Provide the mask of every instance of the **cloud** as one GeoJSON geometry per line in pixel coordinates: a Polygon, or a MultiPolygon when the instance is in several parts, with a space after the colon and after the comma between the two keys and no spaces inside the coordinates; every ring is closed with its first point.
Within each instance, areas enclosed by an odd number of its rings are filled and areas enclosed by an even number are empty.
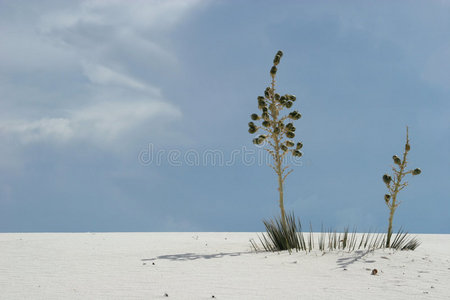
{"type": "Polygon", "coordinates": [[[174,133],[170,123],[181,120],[182,111],[177,105],[164,98],[164,92],[158,86],[162,79],[163,71],[170,72],[176,69],[177,61],[171,46],[165,42],[172,31],[203,1],[154,1],[85,1],[62,5],[57,2],[49,1],[38,4],[28,3],[25,10],[22,3],[0,4],[0,31],[5,47],[0,47],[0,77],[5,80],[0,85],[2,96],[0,130],[0,136],[28,145],[40,141],[50,141],[58,143],[68,143],[80,140],[98,144],[123,144],[122,139],[148,135],[147,125],[151,125],[150,135],[154,138],[169,136],[174,133]]]}
{"type": "Polygon", "coordinates": [[[39,140],[45,137],[52,137],[56,138],[60,140],[66,140],[70,138],[73,134],[73,130],[70,126],[70,122],[68,119],[60,118],[45,118],[35,121],[20,121],[16,120],[4,123],[0,125],[0,132],[18,134],[23,142],[26,143],[34,141],[39,140]]]}
{"type": "Polygon", "coordinates": [[[97,103],[91,106],[82,108],[71,112],[68,117],[52,118],[47,117],[36,120],[12,120],[0,123],[0,133],[17,135],[22,143],[27,144],[43,140],[51,140],[60,143],[64,143],[74,140],[86,140],[92,142],[101,144],[115,142],[119,141],[122,136],[133,130],[137,129],[147,121],[152,120],[169,123],[182,117],[182,112],[174,105],[160,101],[131,101],[129,102],[109,102],[97,103]]]}
{"type": "Polygon", "coordinates": [[[113,1],[91,0],[87,1],[82,1],[76,8],[70,7],[64,9],[48,10],[40,20],[41,28],[50,31],[54,29],[66,29],[87,24],[104,25],[113,23],[119,25],[121,29],[127,27],[142,30],[148,30],[156,32],[167,31],[171,30],[182,21],[185,16],[194,9],[198,7],[203,1],[199,0],[192,0],[188,1],[180,0],[163,1],[155,0],[138,0],[125,3],[118,0],[113,1]]]}
{"type": "Polygon", "coordinates": [[[84,74],[88,77],[91,82],[95,84],[106,85],[115,85],[135,89],[142,90],[146,90],[157,96],[161,96],[161,93],[159,89],[148,85],[143,82],[133,78],[112,70],[106,67],[99,65],[95,65],[87,63],[83,63],[84,74]]]}
{"type": "Polygon", "coordinates": [[[134,1],[125,3],[121,1],[84,1],[78,7],[65,10],[50,11],[42,15],[37,25],[40,34],[46,37],[58,46],[81,54],[85,60],[98,63],[120,65],[125,68],[122,59],[128,62],[139,61],[142,67],[151,67],[161,66],[161,63],[173,65],[177,63],[177,59],[167,42],[167,37],[184,19],[191,12],[203,2],[195,0],[192,1],[134,1]]]}

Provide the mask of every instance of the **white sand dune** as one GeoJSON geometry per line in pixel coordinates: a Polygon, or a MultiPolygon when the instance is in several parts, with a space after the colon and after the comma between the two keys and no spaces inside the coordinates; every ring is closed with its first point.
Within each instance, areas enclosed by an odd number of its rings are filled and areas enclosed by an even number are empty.
{"type": "Polygon", "coordinates": [[[423,244],[415,251],[404,251],[378,250],[374,252],[363,251],[322,253],[318,251],[307,253],[256,253],[251,251],[249,239],[256,237],[254,233],[66,233],[59,234],[49,233],[15,234],[0,234],[0,299],[231,299],[438,299],[450,299],[450,235],[418,235],[423,244]],[[375,267],[379,273],[374,276],[370,273],[375,267]]]}

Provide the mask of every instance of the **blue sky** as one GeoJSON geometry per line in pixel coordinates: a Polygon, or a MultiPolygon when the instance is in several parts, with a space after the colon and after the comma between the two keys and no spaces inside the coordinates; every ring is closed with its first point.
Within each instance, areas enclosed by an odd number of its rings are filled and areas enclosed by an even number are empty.
{"type": "Polygon", "coordinates": [[[257,111],[257,99],[270,81],[269,71],[274,54],[280,49],[285,52],[278,71],[278,91],[298,95],[294,106],[304,115],[297,123],[297,136],[304,144],[302,160],[285,182],[285,205],[306,223],[311,222],[318,229],[322,224],[336,228],[357,226],[361,231],[371,229],[386,230],[388,214],[383,197],[386,189],[380,177],[392,166],[391,156],[403,150],[406,124],[411,130],[410,168],[421,167],[423,174],[408,179],[410,186],[399,194],[401,203],[394,220],[395,228],[402,226],[412,232],[450,233],[450,1],[232,1],[199,1],[0,1],[0,152],[0,232],[170,231],[263,231],[262,219],[278,214],[276,179],[272,170],[257,161],[260,150],[253,145],[246,129],[250,114],[257,111]],[[211,152],[224,157],[224,163],[209,160],[211,152]],[[242,158],[243,151],[249,154],[250,162],[242,158]]]}

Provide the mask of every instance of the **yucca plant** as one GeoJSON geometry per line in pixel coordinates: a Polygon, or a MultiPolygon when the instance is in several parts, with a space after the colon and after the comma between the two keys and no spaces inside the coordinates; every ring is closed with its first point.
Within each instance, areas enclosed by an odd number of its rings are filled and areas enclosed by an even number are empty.
{"type": "Polygon", "coordinates": [[[259,113],[254,113],[250,115],[252,120],[249,124],[249,133],[252,134],[262,131],[260,135],[253,139],[253,143],[257,145],[267,142],[265,149],[271,156],[274,162],[270,165],[277,175],[279,198],[279,204],[281,215],[281,225],[287,227],[286,215],[284,205],[283,185],[286,178],[292,171],[284,162],[287,155],[292,155],[296,157],[302,157],[301,149],[304,145],[300,142],[295,143],[292,139],[295,137],[296,128],[292,122],[301,118],[301,114],[297,111],[285,112],[291,108],[296,100],[296,96],[290,94],[280,95],[275,91],[277,67],[283,55],[283,51],[278,51],[273,61],[273,65],[270,70],[271,82],[270,86],[265,89],[264,96],[257,96],[259,113]],[[260,121],[260,125],[255,125],[255,122],[260,121]]]}
{"type": "Polygon", "coordinates": [[[291,249],[304,250],[306,246],[301,229],[301,224],[299,220],[297,224],[294,214],[289,214],[285,216],[284,224],[282,218],[276,218],[268,220],[264,220],[263,222],[266,228],[267,236],[263,235],[260,239],[261,243],[266,251],[278,251],[287,250],[291,253],[291,249]]]}
{"type": "Polygon", "coordinates": [[[421,170],[417,168],[409,170],[406,170],[407,166],[407,156],[411,148],[409,141],[409,134],[408,127],[406,127],[406,141],[403,156],[401,160],[396,154],[392,157],[395,165],[392,166],[393,174],[394,179],[389,174],[384,174],[382,178],[389,192],[384,196],[385,203],[389,209],[389,213],[388,230],[386,240],[386,247],[390,248],[391,244],[392,228],[394,214],[396,210],[400,203],[397,198],[399,192],[405,188],[408,184],[408,182],[403,182],[404,177],[409,174],[412,174],[413,176],[421,174],[421,170]]]}
{"type": "Polygon", "coordinates": [[[390,248],[397,250],[414,250],[422,243],[415,237],[411,237],[408,232],[404,232],[402,228],[400,228],[398,232],[394,238],[392,239],[392,243],[390,244],[390,248]]]}
{"type": "MultiPolygon", "coordinates": [[[[287,250],[291,253],[292,249],[299,251],[312,252],[317,245],[319,251],[324,253],[328,251],[345,251],[350,252],[363,249],[370,251],[386,248],[386,234],[370,230],[366,233],[358,234],[356,228],[350,233],[348,227],[344,228],[344,232],[338,232],[331,229],[324,231],[323,225],[321,231],[317,236],[317,243],[315,243],[311,225],[308,233],[303,234],[300,219],[297,220],[292,212],[286,215],[286,226],[283,226],[280,217],[273,219],[264,221],[266,228],[266,232],[259,236],[260,245],[253,240],[249,240],[254,251],[261,251],[261,250],[273,252],[287,250]]],[[[392,241],[389,248],[395,250],[405,251],[406,250],[414,250],[420,245],[420,241],[415,237],[404,231],[401,227],[398,232],[392,236],[392,241]]]]}

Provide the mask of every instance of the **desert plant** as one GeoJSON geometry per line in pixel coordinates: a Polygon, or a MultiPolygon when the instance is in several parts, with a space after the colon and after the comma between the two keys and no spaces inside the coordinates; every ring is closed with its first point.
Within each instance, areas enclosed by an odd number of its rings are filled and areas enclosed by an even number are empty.
{"type": "Polygon", "coordinates": [[[287,250],[291,253],[291,249],[304,250],[306,246],[301,229],[301,224],[299,220],[297,224],[294,214],[286,214],[284,221],[281,217],[276,217],[273,219],[263,221],[266,228],[267,236],[263,235],[260,239],[261,243],[266,251],[278,251],[287,250]]]}
{"type": "MultiPolygon", "coordinates": [[[[297,220],[292,212],[286,215],[286,226],[283,225],[280,217],[273,219],[264,221],[266,228],[266,232],[259,236],[259,244],[250,239],[251,247],[256,251],[261,251],[261,250],[273,252],[287,250],[291,253],[292,249],[299,251],[312,252],[317,245],[320,252],[324,253],[327,251],[346,251],[350,252],[362,249],[369,251],[386,248],[386,234],[380,232],[370,231],[366,233],[358,234],[356,228],[350,233],[348,227],[344,228],[344,231],[339,233],[335,230],[330,229],[324,232],[323,225],[321,231],[317,236],[317,244],[315,244],[311,225],[308,233],[303,234],[300,219],[297,220]]],[[[420,241],[415,237],[411,236],[401,228],[398,232],[392,236],[392,242],[389,248],[395,250],[414,250],[420,245],[420,241]]]]}
{"type": "Polygon", "coordinates": [[[406,171],[407,165],[407,155],[411,148],[409,141],[409,136],[408,127],[406,127],[406,141],[403,156],[401,160],[397,155],[393,155],[394,166],[392,166],[393,173],[394,179],[388,174],[384,174],[382,178],[388,190],[388,194],[385,194],[384,199],[386,204],[389,209],[389,213],[388,228],[386,240],[386,247],[391,247],[392,226],[394,214],[396,210],[400,203],[397,198],[399,192],[407,186],[409,182],[402,182],[405,176],[409,174],[415,175],[419,175],[422,171],[418,168],[406,171]]]}
{"type": "Polygon", "coordinates": [[[401,227],[390,245],[390,248],[392,248],[396,250],[415,250],[421,243],[416,237],[412,237],[411,238],[407,231],[405,233],[401,227]]]}
{"type": "MultiPolygon", "coordinates": [[[[296,96],[288,94],[282,95],[278,94],[275,90],[277,67],[283,55],[283,51],[278,51],[273,61],[273,65],[270,70],[271,79],[271,85],[265,89],[264,96],[257,96],[259,113],[254,113],[250,116],[252,120],[249,124],[249,133],[254,134],[259,131],[263,131],[264,133],[253,139],[253,143],[257,145],[267,142],[267,147],[265,149],[271,156],[274,162],[270,165],[277,175],[279,198],[279,204],[281,215],[281,225],[287,226],[286,215],[284,207],[283,188],[284,182],[286,178],[292,171],[284,160],[286,155],[290,154],[296,157],[301,157],[303,153],[299,151],[304,145],[300,142],[295,143],[292,139],[295,137],[295,128],[293,121],[300,119],[301,114],[295,110],[288,113],[284,113],[287,109],[291,108],[296,100],[296,96]],[[261,121],[260,127],[253,122],[261,121]]],[[[286,231],[293,228],[285,228],[286,231]]]]}

